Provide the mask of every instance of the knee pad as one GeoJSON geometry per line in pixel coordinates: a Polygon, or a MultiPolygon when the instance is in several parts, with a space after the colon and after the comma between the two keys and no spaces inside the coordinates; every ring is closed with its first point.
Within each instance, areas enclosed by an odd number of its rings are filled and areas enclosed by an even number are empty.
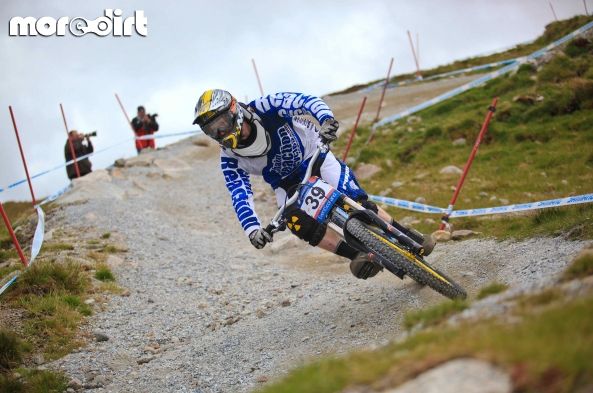
{"type": "Polygon", "coordinates": [[[291,231],[294,234],[301,239],[308,242],[312,246],[317,246],[325,235],[328,225],[319,223],[318,221],[308,215],[302,210],[295,207],[290,207],[283,213],[287,220],[287,226],[291,231]]]}
{"type": "Polygon", "coordinates": [[[378,214],[378,207],[374,202],[367,200],[364,200],[360,201],[361,206],[362,206],[366,209],[368,209],[372,211],[377,214],[378,214]]]}

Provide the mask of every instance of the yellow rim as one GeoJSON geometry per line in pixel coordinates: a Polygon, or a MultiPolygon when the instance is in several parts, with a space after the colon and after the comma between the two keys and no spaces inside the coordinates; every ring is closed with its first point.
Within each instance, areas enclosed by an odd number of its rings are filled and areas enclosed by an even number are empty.
{"type": "Polygon", "coordinates": [[[371,234],[381,241],[397,251],[399,253],[403,255],[408,259],[426,271],[439,279],[449,285],[453,285],[451,283],[436,272],[418,260],[414,255],[407,251],[399,247],[377,234],[372,231],[369,231],[371,234]]]}

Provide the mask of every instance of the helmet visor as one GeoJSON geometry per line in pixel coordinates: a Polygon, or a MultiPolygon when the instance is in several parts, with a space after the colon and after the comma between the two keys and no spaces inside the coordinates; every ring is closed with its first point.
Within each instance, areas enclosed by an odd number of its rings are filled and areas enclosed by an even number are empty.
{"type": "Polygon", "coordinates": [[[213,119],[202,126],[201,127],[204,133],[205,133],[212,138],[220,142],[226,137],[235,131],[235,116],[229,111],[225,111],[213,119]]]}

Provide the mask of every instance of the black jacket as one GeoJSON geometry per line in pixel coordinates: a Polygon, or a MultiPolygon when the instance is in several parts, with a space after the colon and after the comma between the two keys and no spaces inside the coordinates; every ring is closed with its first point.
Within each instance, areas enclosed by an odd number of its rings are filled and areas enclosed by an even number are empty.
{"type": "Polygon", "coordinates": [[[131,123],[134,130],[137,131],[154,132],[158,131],[159,127],[158,122],[157,124],[156,119],[153,114],[153,116],[150,116],[151,120],[148,124],[146,124],[137,117],[134,117],[131,123]]]}
{"type": "MultiPolygon", "coordinates": [[[[82,140],[73,140],[72,143],[75,154],[77,158],[93,152],[94,150],[92,143],[89,138],[88,144],[84,144],[82,140]]],[[[80,173],[80,176],[83,176],[91,172],[92,172],[92,165],[88,158],[83,159],[77,162],[80,173]]],[[[77,177],[75,168],[74,164],[71,164],[66,167],[67,174],[69,179],[73,179],[77,177]]],[[[67,162],[73,159],[70,148],[70,144],[67,140],[66,142],[64,150],[66,162],[67,162]]]]}

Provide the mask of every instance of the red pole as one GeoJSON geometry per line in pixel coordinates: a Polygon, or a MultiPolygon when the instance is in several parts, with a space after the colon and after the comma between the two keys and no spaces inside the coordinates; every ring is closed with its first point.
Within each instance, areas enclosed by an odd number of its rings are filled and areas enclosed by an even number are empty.
{"type": "Polygon", "coordinates": [[[37,205],[31,181],[26,161],[22,147],[17,127],[13,111],[11,106],[9,106],[9,110],[11,117],[19,149],[22,160],[27,178],[28,183],[30,191],[32,198],[32,202],[33,206],[37,205]]]}
{"type": "Polygon", "coordinates": [[[417,71],[416,74],[417,78],[421,78],[422,77],[420,71],[419,63],[414,46],[411,35],[409,30],[408,29],[407,33],[409,40],[411,48],[416,66],[417,71]]]}
{"type": "Polygon", "coordinates": [[[449,217],[452,211],[470,168],[477,153],[479,147],[488,128],[491,119],[496,109],[498,99],[496,96],[492,102],[478,136],[476,140],[470,155],[466,163],[461,176],[457,184],[453,195],[449,205],[440,225],[438,229],[443,230],[447,226],[449,217]]]}
{"type": "Polygon", "coordinates": [[[554,18],[557,23],[558,19],[552,4],[550,0],[549,3],[549,4],[553,14],[554,18]]]}
{"type": "Polygon", "coordinates": [[[75,152],[72,141],[70,137],[69,131],[65,115],[62,104],[61,103],[59,104],[64,124],[67,135],[69,147],[71,154],[71,156],[74,160],[74,165],[76,176],[78,179],[80,176],[80,172],[75,152]]]}
{"type": "Polygon", "coordinates": [[[115,93],[115,97],[129,125],[133,132],[134,132],[134,130],[129,117],[119,97],[117,93],[115,93]]]}
{"type": "Polygon", "coordinates": [[[362,113],[368,96],[364,96],[354,125],[350,135],[348,143],[345,151],[343,155],[342,161],[344,161],[345,162],[352,144],[362,113]]]}
{"type": "Polygon", "coordinates": [[[264,96],[264,92],[261,81],[254,59],[252,58],[251,60],[257,80],[259,87],[261,95],[262,96],[264,96]]]}
{"type": "MultiPolygon", "coordinates": [[[[379,119],[381,109],[384,98],[389,81],[392,68],[394,60],[393,56],[390,60],[390,61],[387,74],[380,99],[378,107],[376,116],[373,122],[377,122],[379,119]]],[[[372,141],[372,137],[370,141],[368,142],[372,141]]]]}
{"type": "Polygon", "coordinates": [[[20,259],[24,266],[27,267],[28,263],[27,259],[24,254],[16,237],[9,219],[5,211],[2,203],[0,201],[0,214],[1,214],[7,229],[11,237],[20,259]]]}

